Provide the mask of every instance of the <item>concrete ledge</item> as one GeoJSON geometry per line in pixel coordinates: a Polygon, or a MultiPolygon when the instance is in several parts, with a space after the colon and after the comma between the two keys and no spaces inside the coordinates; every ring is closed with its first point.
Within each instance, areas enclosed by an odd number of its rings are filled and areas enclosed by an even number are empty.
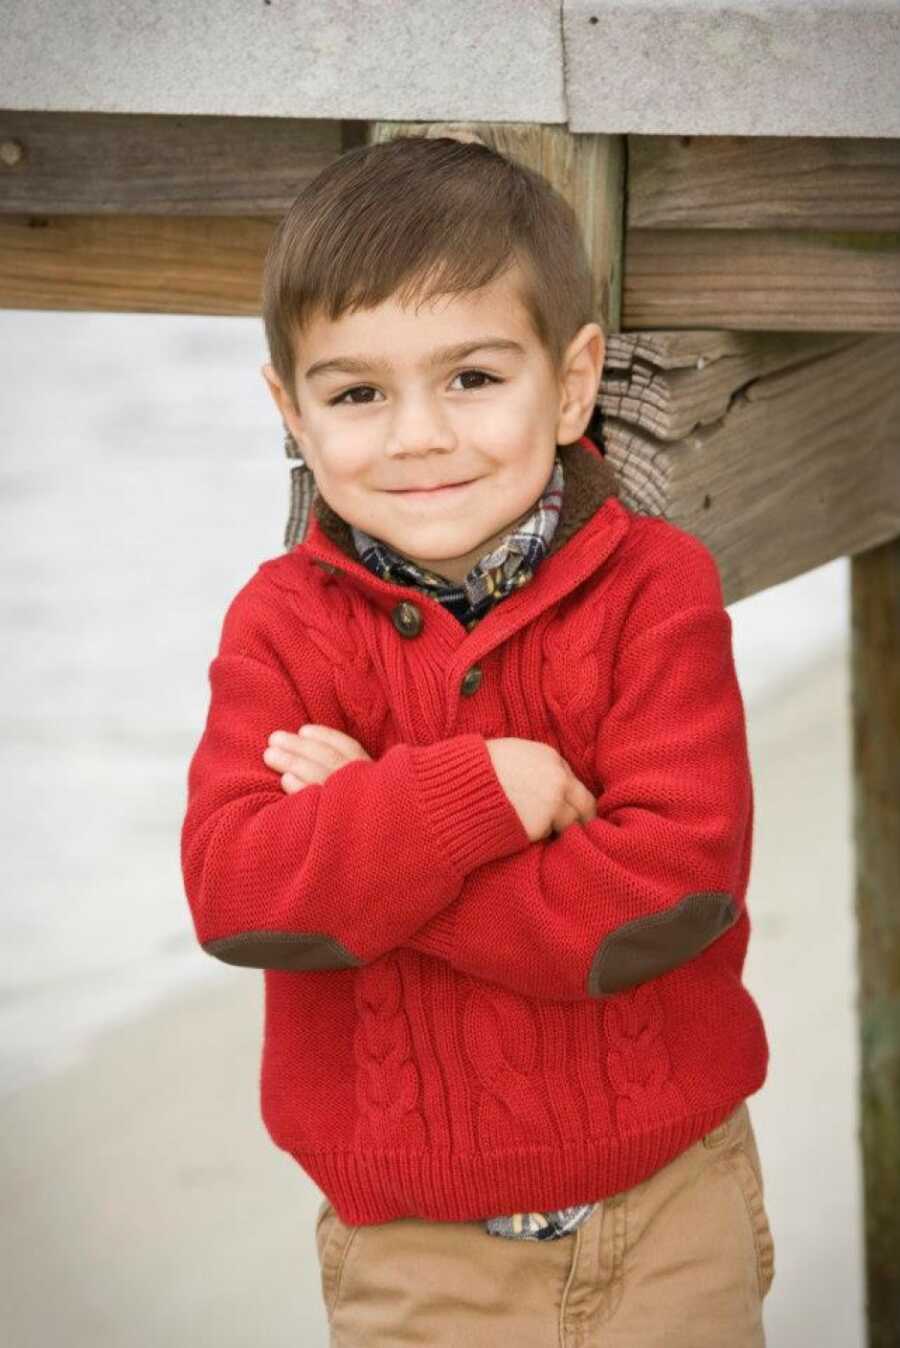
{"type": "Polygon", "coordinates": [[[563,8],[568,120],[571,131],[734,135],[900,137],[900,4],[895,0],[728,0],[567,0],[563,8]]]}
{"type": "Polygon", "coordinates": [[[201,5],[178,0],[80,0],[66,7],[57,0],[4,0],[0,48],[0,107],[31,110],[214,114],[377,120],[480,120],[565,122],[560,7],[556,0],[397,0],[239,0],[207,0],[201,5]]]}
{"type": "Polygon", "coordinates": [[[178,0],[82,0],[65,8],[58,0],[5,0],[0,48],[0,105],[8,109],[300,117],[371,120],[470,120],[566,123],[577,132],[900,137],[900,3],[896,0],[545,0],[307,0],[209,0],[201,6],[178,0]]]}

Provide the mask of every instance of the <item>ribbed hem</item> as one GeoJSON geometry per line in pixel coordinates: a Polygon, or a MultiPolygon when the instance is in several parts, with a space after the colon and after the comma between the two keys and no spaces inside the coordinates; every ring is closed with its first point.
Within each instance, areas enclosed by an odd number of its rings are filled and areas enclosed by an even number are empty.
{"type": "Polygon", "coordinates": [[[593,1202],[628,1189],[646,1179],[727,1118],[745,1096],[640,1133],[568,1143],[565,1148],[540,1146],[474,1155],[435,1152],[423,1153],[290,1150],[290,1154],[328,1197],[342,1221],[350,1225],[378,1224],[410,1216],[439,1221],[470,1221],[518,1211],[546,1211],[593,1202]]]}
{"type": "Polygon", "coordinates": [[[439,841],[455,866],[465,875],[488,861],[511,855],[529,845],[530,839],[496,774],[483,735],[467,733],[426,746],[409,746],[409,755],[421,807],[439,841]]]}

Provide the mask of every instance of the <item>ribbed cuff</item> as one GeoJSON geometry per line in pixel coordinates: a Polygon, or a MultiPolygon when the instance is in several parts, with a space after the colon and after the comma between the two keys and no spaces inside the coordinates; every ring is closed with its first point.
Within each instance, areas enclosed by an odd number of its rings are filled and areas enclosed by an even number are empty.
{"type": "Polygon", "coordinates": [[[467,733],[426,746],[409,746],[410,761],[422,811],[453,864],[465,875],[486,862],[513,854],[528,846],[531,840],[499,781],[482,734],[467,733]]]}

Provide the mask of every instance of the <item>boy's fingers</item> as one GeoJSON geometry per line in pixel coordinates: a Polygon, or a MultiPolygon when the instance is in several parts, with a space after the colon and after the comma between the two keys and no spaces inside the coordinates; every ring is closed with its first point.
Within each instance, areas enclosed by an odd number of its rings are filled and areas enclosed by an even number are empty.
{"type": "Polygon", "coordinates": [[[283,756],[304,755],[317,756],[321,758],[324,753],[333,757],[338,755],[339,751],[334,743],[327,743],[324,739],[311,736],[302,736],[285,732],[278,732],[271,736],[265,752],[283,756]]]}
{"type": "Polygon", "coordinates": [[[553,830],[558,834],[562,832],[573,823],[577,821],[577,813],[568,794],[559,804],[553,820],[553,830]]]}
{"type": "Polygon", "coordinates": [[[596,816],[596,798],[573,773],[566,795],[566,801],[574,810],[578,819],[582,822],[587,822],[596,816]]]}
{"type": "Polygon", "coordinates": [[[270,745],[264,751],[262,756],[267,765],[279,771],[295,771],[301,776],[315,769],[326,774],[346,760],[334,747],[311,741],[294,750],[270,745]]]}
{"type": "Polygon", "coordinates": [[[282,785],[286,786],[292,782],[302,785],[306,785],[325,782],[335,769],[333,765],[327,765],[310,760],[303,760],[297,756],[292,756],[286,768],[280,771],[282,785]]]}
{"type": "Polygon", "coordinates": [[[331,767],[335,766],[346,761],[347,755],[337,744],[309,736],[300,736],[297,740],[297,746],[295,752],[300,758],[307,759],[331,767]]]}
{"type": "Polygon", "coordinates": [[[296,751],[314,743],[329,744],[345,753],[351,750],[361,750],[361,746],[349,736],[326,726],[310,725],[301,727],[298,733],[282,730],[273,731],[268,738],[268,743],[277,747],[296,751]]]}
{"type": "Polygon", "coordinates": [[[349,735],[333,727],[313,723],[309,723],[299,728],[299,733],[301,740],[316,739],[332,744],[346,754],[348,753],[365,752],[362,745],[349,735]]]}

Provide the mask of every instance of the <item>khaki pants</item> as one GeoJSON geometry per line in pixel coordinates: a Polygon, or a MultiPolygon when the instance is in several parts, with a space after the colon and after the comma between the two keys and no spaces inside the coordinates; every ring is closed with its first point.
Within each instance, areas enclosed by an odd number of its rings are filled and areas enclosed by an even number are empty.
{"type": "Polygon", "coordinates": [[[376,1225],[346,1226],[326,1198],[319,1208],[316,1237],[331,1348],[397,1348],[398,1344],[475,1348],[765,1348],[761,1306],[774,1278],[774,1245],[764,1204],[760,1162],[748,1108],[744,1102],[722,1123],[642,1183],[603,1200],[590,1218],[571,1234],[553,1241],[518,1241],[488,1235],[481,1222],[435,1222],[410,1217],[376,1225]]]}

